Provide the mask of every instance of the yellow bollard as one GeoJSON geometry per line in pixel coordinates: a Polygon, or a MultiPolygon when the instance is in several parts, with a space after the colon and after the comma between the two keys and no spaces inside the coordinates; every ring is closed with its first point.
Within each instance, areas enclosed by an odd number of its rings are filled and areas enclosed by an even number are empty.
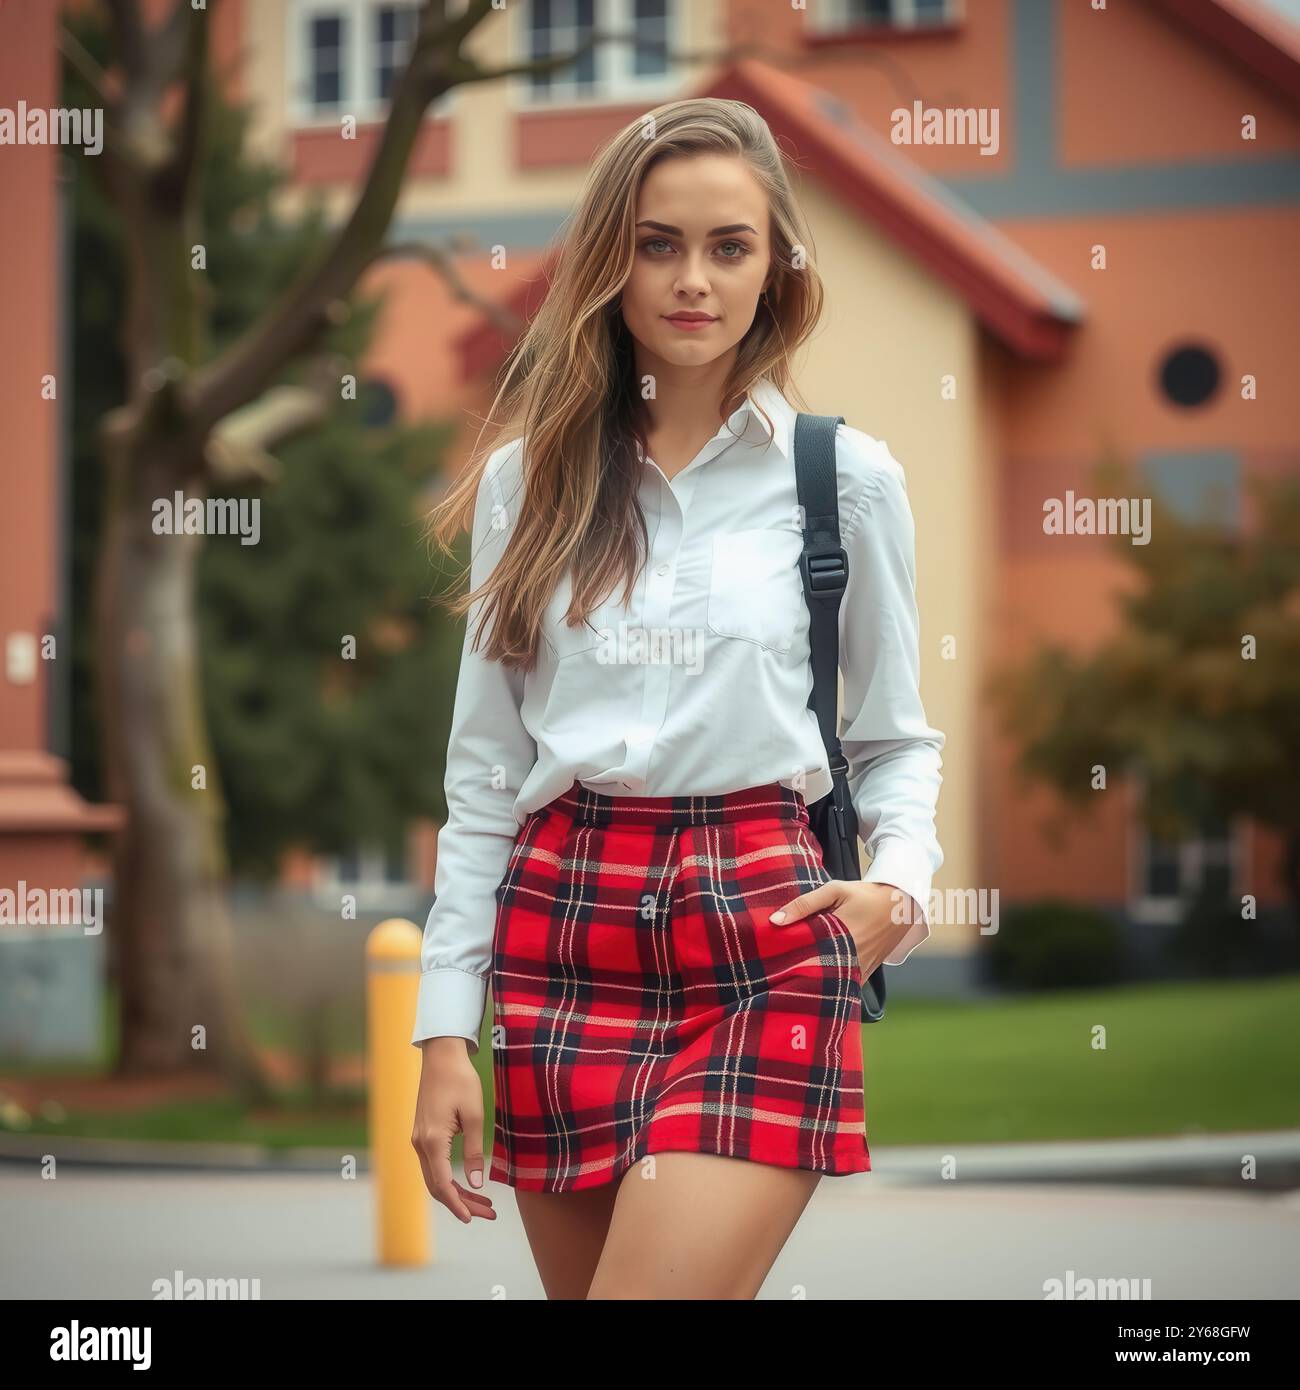
{"type": "Polygon", "coordinates": [[[430,1260],[428,1197],[417,1153],[411,1143],[422,1054],[410,1041],[417,1000],[422,932],[409,920],[392,918],[375,925],[366,941],[368,1101],[370,1153],[376,1203],[378,1260],[383,1265],[424,1265],[430,1260]]]}

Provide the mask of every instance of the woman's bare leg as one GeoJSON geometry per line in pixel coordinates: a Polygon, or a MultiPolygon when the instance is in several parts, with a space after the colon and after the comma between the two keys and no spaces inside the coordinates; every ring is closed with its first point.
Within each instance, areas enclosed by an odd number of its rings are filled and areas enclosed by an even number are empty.
{"type": "Polygon", "coordinates": [[[549,1300],[585,1299],[605,1241],[618,1191],[618,1183],[612,1182],[571,1193],[549,1193],[515,1189],[516,1201],[535,1262],[549,1300]]]}
{"type": "Polygon", "coordinates": [[[815,1189],[821,1173],[699,1152],[660,1152],[635,1163],[618,1183],[618,1194],[604,1247],[587,1296],[591,1299],[754,1299],[815,1189]]]}

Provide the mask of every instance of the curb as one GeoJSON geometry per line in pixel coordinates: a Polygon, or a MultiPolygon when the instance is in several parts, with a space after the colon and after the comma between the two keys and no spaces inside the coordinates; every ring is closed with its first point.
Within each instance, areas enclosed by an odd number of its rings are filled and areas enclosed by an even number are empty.
{"type": "Polygon", "coordinates": [[[202,1143],[178,1141],[143,1141],[61,1137],[50,1134],[27,1135],[0,1133],[0,1164],[39,1162],[44,1155],[52,1153],[61,1163],[111,1168],[201,1171],[321,1173],[337,1174],[344,1154],[353,1158],[358,1172],[370,1172],[369,1147],[359,1147],[355,1153],[345,1148],[303,1147],[279,1149],[251,1143],[202,1143]]]}
{"type": "MultiPolygon", "coordinates": [[[[872,1154],[872,1174],[886,1182],[943,1183],[945,1171],[954,1171],[963,1182],[1040,1181],[1093,1182],[1164,1181],[1273,1190],[1300,1187],[1300,1129],[1183,1135],[1165,1138],[893,1147],[872,1154]],[[1248,1154],[1256,1160],[1256,1178],[1242,1178],[1242,1164],[1248,1154]]],[[[341,1148],[307,1147],[277,1149],[255,1144],[112,1140],[0,1133],[0,1163],[33,1163],[52,1152],[63,1163],[121,1169],[166,1169],[184,1171],[338,1173],[341,1157],[348,1152],[361,1172],[371,1171],[368,1146],[353,1152],[341,1148]]]]}
{"type": "Polygon", "coordinates": [[[1238,1131],[1133,1139],[903,1147],[884,1150],[872,1169],[883,1177],[921,1183],[944,1183],[945,1163],[964,1181],[999,1182],[1005,1181],[1124,1182],[1158,1181],[1275,1191],[1300,1187],[1300,1130],[1238,1131]],[[1255,1178],[1243,1178],[1243,1163],[1248,1155],[1255,1159],[1255,1178]]]}

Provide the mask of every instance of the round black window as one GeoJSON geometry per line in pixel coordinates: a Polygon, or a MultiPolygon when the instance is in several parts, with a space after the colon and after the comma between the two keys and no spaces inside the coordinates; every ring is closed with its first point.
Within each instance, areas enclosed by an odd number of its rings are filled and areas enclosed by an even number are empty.
{"type": "Polygon", "coordinates": [[[1172,351],[1165,357],[1160,370],[1160,383],[1163,393],[1170,402],[1185,407],[1200,405],[1208,400],[1218,388],[1220,376],[1219,363],[1212,352],[1200,346],[1183,346],[1172,351]]]}
{"type": "Polygon", "coordinates": [[[383,428],[389,426],[396,419],[398,411],[397,397],[391,387],[383,380],[372,378],[364,381],[361,386],[362,422],[365,428],[383,428]]]}

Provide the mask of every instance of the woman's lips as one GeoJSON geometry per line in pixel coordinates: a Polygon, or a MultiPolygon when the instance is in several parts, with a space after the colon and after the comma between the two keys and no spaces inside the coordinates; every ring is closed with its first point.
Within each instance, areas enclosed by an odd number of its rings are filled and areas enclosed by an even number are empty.
{"type": "Polygon", "coordinates": [[[678,328],[685,331],[696,331],[706,328],[716,321],[716,318],[694,319],[686,319],[678,317],[667,317],[666,321],[678,328]]]}

